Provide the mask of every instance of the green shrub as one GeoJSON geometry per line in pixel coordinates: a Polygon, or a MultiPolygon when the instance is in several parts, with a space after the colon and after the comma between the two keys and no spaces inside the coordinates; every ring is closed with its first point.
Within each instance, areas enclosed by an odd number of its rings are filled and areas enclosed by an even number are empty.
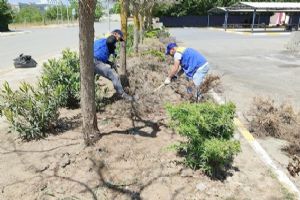
{"type": "Polygon", "coordinates": [[[121,9],[121,5],[119,1],[117,1],[110,10],[110,13],[115,14],[120,14],[121,9]]]}
{"type": "Polygon", "coordinates": [[[233,122],[235,111],[235,106],[232,102],[224,105],[218,105],[211,102],[207,102],[202,104],[196,104],[184,103],[177,106],[167,106],[167,109],[171,117],[172,121],[172,126],[177,130],[179,134],[189,137],[194,137],[213,138],[213,137],[226,139],[230,139],[233,135],[234,130],[234,126],[233,122]]]}
{"type": "Polygon", "coordinates": [[[14,129],[18,132],[21,138],[26,140],[37,139],[42,138],[46,136],[46,132],[54,128],[56,122],[58,118],[58,109],[61,101],[63,90],[62,86],[57,87],[53,90],[46,82],[40,81],[39,83],[39,87],[36,89],[27,83],[22,83],[17,91],[13,91],[7,82],[4,83],[2,91],[0,94],[0,115],[3,116],[4,115],[11,124],[14,129]]]}
{"type": "MultiPolygon", "coordinates": [[[[5,83],[1,92],[0,93],[0,115],[5,116],[15,130],[19,133],[20,137],[26,140],[37,139],[45,137],[47,132],[51,132],[52,129],[55,128],[57,120],[59,116],[58,109],[65,106],[71,107],[73,108],[79,106],[80,98],[80,74],[79,59],[77,53],[69,50],[64,50],[62,58],[57,60],[53,59],[48,60],[48,62],[44,64],[44,69],[41,77],[39,80],[37,89],[26,83],[22,83],[18,90],[14,91],[12,90],[7,82],[5,83]]],[[[107,92],[107,88],[102,88],[96,85],[96,104],[97,110],[100,110],[103,105],[103,98],[107,92]]]]}
{"type": "Polygon", "coordinates": [[[165,38],[170,37],[170,33],[164,28],[160,29],[158,28],[154,28],[156,29],[151,29],[145,32],[144,35],[147,38],[159,38],[163,37],[165,38]]]}
{"type": "Polygon", "coordinates": [[[155,57],[160,58],[158,59],[162,62],[165,61],[165,54],[160,51],[152,49],[142,52],[142,55],[151,55],[155,57]]]}
{"type": "Polygon", "coordinates": [[[226,166],[227,165],[232,162],[233,158],[233,156],[240,152],[241,150],[239,141],[228,140],[213,138],[214,139],[209,139],[205,140],[202,147],[203,147],[203,151],[200,158],[201,158],[203,164],[201,167],[205,172],[212,176],[212,175],[216,174],[220,171],[224,171],[226,166]]]}
{"type": "Polygon", "coordinates": [[[171,127],[175,129],[179,134],[186,137],[187,141],[174,146],[176,149],[185,154],[185,164],[194,169],[200,168],[209,175],[213,175],[217,171],[230,164],[232,157],[240,151],[239,145],[239,141],[231,141],[234,133],[234,125],[233,121],[235,112],[235,106],[232,102],[224,105],[220,105],[210,102],[200,104],[196,104],[184,103],[176,106],[168,105],[167,110],[171,118],[171,127]]]}
{"type": "Polygon", "coordinates": [[[41,79],[42,79],[54,88],[62,84],[64,90],[63,93],[66,98],[62,99],[61,106],[66,106],[70,108],[74,108],[79,106],[80,98],[80,63],[78,54],[67,49],[62,52],[62,58],[57,60],[58,59],[49,59],[47,63],[44,63],[43,68],[41,79]]]}
{"type": "Polygon", "coordinates": [[[41,11],[37,8],[33,6],[29,5],[28,6],[22,7],[18,13],[17,13],[15,18],[15,22],[20,23],[27,23],[36,22],[40,22],[44,19],[43,18],[41,11]]]}

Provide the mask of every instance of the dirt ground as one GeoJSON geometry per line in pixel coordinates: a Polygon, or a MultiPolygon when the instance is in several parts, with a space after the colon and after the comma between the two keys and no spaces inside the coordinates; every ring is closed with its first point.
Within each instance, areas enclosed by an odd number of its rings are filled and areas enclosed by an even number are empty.
{"type": "Polygon", "coordinates": [[[9,200],[22,199],[26,200],[39,199],[151,199],[270,199],[288,199],[290,195],[278,182],[255,155],[246,142],[242,139],[242,152],[234,160],[233,166],[225,180],[212,180],[198,171],[189,169],[180,164],[181,158],[176,156],[176,152],[167,150],[168,146],[183,139],[163,125],[157,127],[156,122],[160,120],[162,116],[150,116],[137,122],[133,128],[131,119],[127,117],[117,117],[106,111],[98,115],[99,126],[102,136],[95,146],[85,148],[82,141],[81,128],[77,126],[80,110],[64,111],[70,125],[68,131],[39,141],[23,142],[16,138],[14,134],[8,133],[7,128],[2,122],[0,138],[0,169],[1,173],[0,186],[0,199],[9,200]]]}
{"type": "MultiPolygon", "coordinates": [[[[194,171],[180,164],[183,159],[167,148],[172,144],[184,139],[168,128],[164,107],[166,102],[177,103],[183,100],[181,93],[184,80],[180,79],[176,84],[162,88],[156,92],[152,92],[163,82],[168,66],[157,58],[144,56],[140,59],[133,58],[129,61],[130,87],[129,92],[139,99],[134,103],[112,98],[105,98],[103,108],[97,115],[101,136],[93,147],[84,147],[81,131],[81,121],[80,110],[61,110],[61,121],[64,126],[57,133],[38,141],[24,142],[17,138],[16,134],[10,133],[6,122],[1,119],[0,133],[0,199],[7,200],[20,199],[24,200],[73,199],[105,199],[130,199],[134,200],[143,199],[181,199],[191,200],[202,199],[273,199],[292,199],[293,197],[285,188],[281,186],[275,177],[256,156],[252,149],[237,133],[235,137],[241,141],[242,151],[234,160],[233,166],[228,172],[227,177],[221,180],[214,180],[202,174],[200,170],[194,171]]],[[[107,81],[100,79],[100,85],[107,85],[112,93],[113,91],[107,81]]],[[[151,48],[160,48],[153,44],[151,48]]]]}

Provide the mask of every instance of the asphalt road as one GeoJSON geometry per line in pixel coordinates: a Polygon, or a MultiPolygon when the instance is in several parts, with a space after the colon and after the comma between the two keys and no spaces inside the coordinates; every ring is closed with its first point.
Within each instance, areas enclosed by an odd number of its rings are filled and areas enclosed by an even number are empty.
{"type": "Polygon", "coordinates": [[[207,58],[211,65],[211,69],[216,73],[222,75],[222,82],[224,86],[224,98],[228,101],[232,101],[236,103],[239,112],[246,113],[249,109],[253,98],[257,96],[269,97],[278,102],[288,101],[300,109],[300,59],[293,56],[284,51],[286,46],[292,35],[275,36],[239,35],[232,33],[227,33],[212,29],[186,28],[175,28],[170,30],[171,34],[176,37],[177,41],[182,42],[182,45],[195,48],[204,54],[207,58]]]}
{"type": "MultiPolygon", "coordinates": [[[[6,69],[13,68],[13,58],[17,57],[21,53],[32,55],[37,61],[46,59],[61,52],[62,49],[69,48],[74,49],[78,48],[79,44],[79,29],[77,25],[72,27],[63,27],[49,28],[31,29],[27,29],[28,33],[9,36],[4,36],[0,37],[0,71],[6,69]]],[[[108,32],[108,24],[105,22],[101,23],[95,23],[95,37],[100,36],[108,32]]],[[[120,22],[111,22],[111,29],[119,27],[120,22]]]]}

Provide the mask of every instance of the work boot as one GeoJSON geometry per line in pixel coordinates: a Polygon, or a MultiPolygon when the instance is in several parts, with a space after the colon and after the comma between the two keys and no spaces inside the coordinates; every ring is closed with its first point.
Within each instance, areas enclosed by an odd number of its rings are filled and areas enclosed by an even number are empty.
{"type": "Polygon", "coordinates": [[[124,92],[121,96],[121,98],[125,100],[126,101],[134,101],[134,98],[126,93],[124,92]]]}

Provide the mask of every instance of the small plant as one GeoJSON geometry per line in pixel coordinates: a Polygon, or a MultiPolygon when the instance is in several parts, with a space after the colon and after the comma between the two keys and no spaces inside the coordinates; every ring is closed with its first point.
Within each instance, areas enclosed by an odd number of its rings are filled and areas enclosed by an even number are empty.
{"type": "Polygon", "coordinates": [[[241,150],[239,141],[228,140],[222,139],[212,138],[214,139],[208,139],[204,141],[203,146],[203,151],[200,157],[201,158],[203,163],[205,163],[200,167],[211,176],[218,173],[220,171],[224,171],[227,165],[232,162],[233,158],[233,156],[237,154],[241,150]]]}
{"type": "Polygon", "coordinates": [[[63,87],[61,86],[56,87],[54,90],[44,81],[39,81],[39,88],[36,89],[27,83],[22,83],[17,91],[13,91],[7,82],[4,83],[2,91],[0,94],[0,112],[1,116],[5,116],[7,120],[11,123],[12,127],[18,132],[21,138],[26,140],[37,139],[42,138],[46,136],[46,132],[54,128],[55,125],[58,118],[58,109],[60,105],[63,91],[63,87]]]}
{"type": "Polygon", "coordinates": [[[205,102],[207,103],[197,104],[184,103],[176,106],[168,105],[167,110],[171,118],[171,127],[175,129],[179,134],[186,137],[187,141],[174,146],[176,149],[185,155],[185,164],[194,169],[200,168],[209,175],[214,175],[221,170],[224,170],[224,167],[230,164],[234,155],[236,155],[240,150],[240,146],[238,141],[232,141],[234,130],[234,126],[233,122],[235,111],[235,105],[232,103],[228,103],[224,105],[218,105],[211,102],[205,102]]]}
{"type": "Polygon", "coordinates": [[[62,52],[62,58],[58,60],[54,59],[49,59],[47,63],[44,63],[43,67],[43,71],[41,79],[49,84],[52,88],[56,88],[58,85],[62,85],[64,90],[63,92],[66,97],[62,102],[62,106],[66,106],[72,108],[79,106],[80,98],[80,64],[78,54],[67,49],[62,52]]]}
{"type": "Polygon", "coordinates": [[[144,34],[146,38],[159,38],[163,37],[165,38],[170,37],[170,33],[168,31],[167,32],[165,28],[159,29],[161,28],[154,28],[156,29],[151,29],[145,32],[144,34]]]}
{"type": "Polygon", "coordinates": [[[142,55],[150,55],[158,58],[160,60],[158,61],[164,62],[165,60],[165,54],[160,51],[152,49],[142,52],[142,55]]]}

